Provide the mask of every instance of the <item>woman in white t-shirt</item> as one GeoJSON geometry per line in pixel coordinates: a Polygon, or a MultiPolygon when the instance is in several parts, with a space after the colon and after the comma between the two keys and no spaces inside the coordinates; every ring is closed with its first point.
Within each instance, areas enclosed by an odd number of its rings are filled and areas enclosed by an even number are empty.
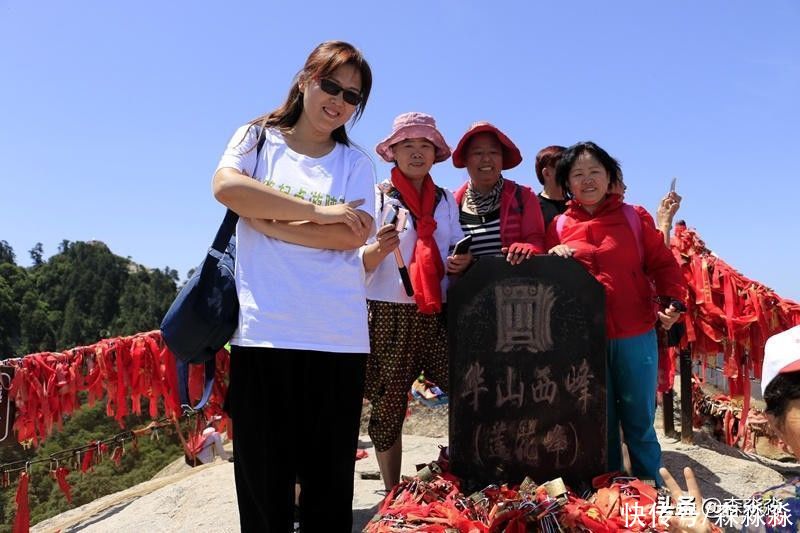
{"type": "Polygon", "coordinates": [[[387,214],[401,207],[409,211],[409,220],[404,231],[397,232],[396,224],[384,224],[379,230],[374,241],[364,247],[364,264],[368,273],[367,284],[371,353],[368,361],[366,394],[372,405],[369,429],[386,489],[390,489],[399,482],[402,453],[401,431],[406,411],[408,391],[413,381],[422,372],[440,386],[447,388],[448,374],[447,336],[443,311],[448,284],[447,274],[461,274],[471,261],[470,253],[448,256],[448,251],[464,236],[459,221],[458,206],[452,194],[434,184],[429,172],[433,164],[450,158],[450,150],[429,114],[411,112],[400,115],[394,120],[392,133],[375,148],[384,161],[395,163],[390,179],[377,187],[376,216],[385,221],[387,214]],[[409,296],[399,271],[398,251],[408,272],[413,296],[409,296]]]}
{"type": "Polygon", "coordinates": [[[295,479],[301,484],[299,519],[303,531],[351,531],[353,476],[366,363],[369,347],[364,272],[359,250],[373,229],[374,175],[372,163],[364,153],[350,146],[344,124],[362,113],[372,86],[371,68],[358,50],[348,43],[330,41],[316,47],[293,82],[288,97],[280,107],[240,128],[233,136],[219,164],[213,181],[214,197],[241,216],[237,228],[236,280],[240,307],[239,326],[232,340],[230,383],[226,407],[234,423],[235,480],[242,531],[292,531],[295,479]]]}

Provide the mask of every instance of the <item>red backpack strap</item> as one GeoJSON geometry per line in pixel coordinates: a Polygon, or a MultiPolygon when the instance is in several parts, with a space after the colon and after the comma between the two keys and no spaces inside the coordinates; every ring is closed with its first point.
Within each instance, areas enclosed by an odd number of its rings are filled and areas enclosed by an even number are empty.
{"type": "Polygon", "coordinates": [[[644,252],[642,242],[642,226],[641,219],[632,205],[627,204],[623,204],[622,208],[629,225],[634,235],[640,260],[644,262],[644,252]]]}
{"type": "Polygon", "coordinates": [[[566,217],[564,214],[560,214],[555,217],[556,228],[556,232],[560,242],[561,240],[564,225],[566,221],[566,217]]]}
{"type": "MultiPolygon", "coordinates": [[[[644,254],[642,242],[642,224],[639,216],[634,207],[628,204],[623,204],[622,208],[623,212],[634,235],[640,260],[644,261],[644,254]]],[[[556,232],[560,242],[561,240],[563,230],[567,217],[564,213],[557,215],[554,221],[556,225],[556,232]]]]}
{"type": "Polygon", "coordinates": [[[515,184],[515,192],[514,192],[517,205],[516,211],[521,215],[523,212],[524,207],[522,195],[522,188],[519,184],[515,184]]]}

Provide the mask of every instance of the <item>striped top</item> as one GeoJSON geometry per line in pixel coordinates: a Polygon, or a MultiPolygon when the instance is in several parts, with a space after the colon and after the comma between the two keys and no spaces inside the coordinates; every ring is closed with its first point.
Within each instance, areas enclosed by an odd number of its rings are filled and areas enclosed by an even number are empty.
{"type": "Polygon", "coordinates": [[[500,255],[502,244],[500,232],[500,208],[483,216],[469,213],[461,210],[459,214],[459,221],[465,236],[470,234],[472,238],[470,250],[471,254],[475,257],[489,255],[500,255]]]}

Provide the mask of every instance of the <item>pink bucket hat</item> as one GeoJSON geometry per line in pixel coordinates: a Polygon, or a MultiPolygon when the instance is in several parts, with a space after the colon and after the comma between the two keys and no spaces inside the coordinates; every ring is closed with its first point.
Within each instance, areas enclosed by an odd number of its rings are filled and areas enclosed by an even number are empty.
{"type": "Polygon", "coordinates": [[[394,156],[391,146],[406,139],[413,138],[425,138],[435,146],[435,163],[446,160],[450,157],[451,151],[441,134],[437,129],[435,119],[430,115],[419,112],[408,112],[397,116],[394,120],[391,134],[377,145],[375,151],[387,162],[394,162],[394,156]]]}
{"type": "Polygon", "coordinates": [[[772,336],[765,343],[761,380],[762,395],[765,392],[768,385],[778,374],[791,372],[800,371],[800,324],[790,329],[772,336]]]}

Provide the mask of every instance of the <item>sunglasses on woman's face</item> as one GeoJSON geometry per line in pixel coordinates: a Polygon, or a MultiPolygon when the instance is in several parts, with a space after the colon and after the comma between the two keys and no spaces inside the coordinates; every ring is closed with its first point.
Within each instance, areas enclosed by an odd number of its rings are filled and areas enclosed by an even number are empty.
{"type": "Polygon", "coordinates": [[[326,78],[321,78],[319,81],[319,85],[322,91],[331,96],[336,96],[341,92],[343,92],[343,100],[347,103],[353,106],[357,106],[362,100],[362,96],[358,92],[341,87],[338,83],[326,78]]]}

